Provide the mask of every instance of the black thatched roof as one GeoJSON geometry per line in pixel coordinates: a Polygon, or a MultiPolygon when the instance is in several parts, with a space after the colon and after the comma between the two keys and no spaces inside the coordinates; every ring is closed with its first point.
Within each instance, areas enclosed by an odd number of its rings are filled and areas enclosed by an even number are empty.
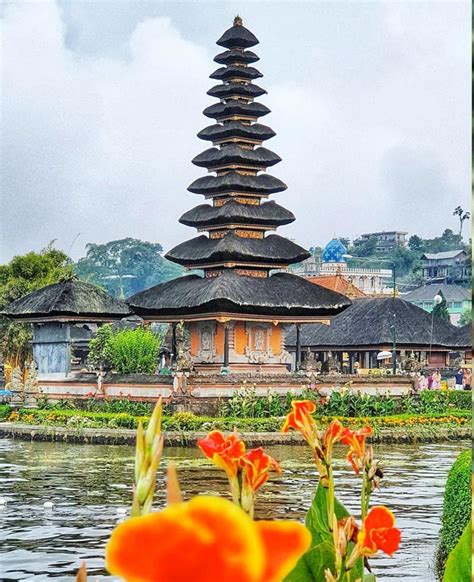
{"type": "Polygon", "coordinates": [[[218,80],[226,81],[230,79],[238,78],[250,80],[263,77],[262,73],[255,68],[250,66],[231,66],[220,67],[210,75],[210,78],[218,80]]]}
{"type": "Polygon", "coordinates": [[[181,265],[199,267],[200,265],[217,264],[224,262],[234,262],[257,263],[264,265],[290,264],[299,262],[311,256],[305,249],[287,239],[275,234],[266,237],[262,239],[242,238],[230,232],[221,238],[211,239],[204,235],[186,241],[178,245],[166,254],[166,258],[181,265]]]}
{"type": "Polygon", "coordinates": [[[98,318],[108,319],[120,319],[130,314],[130,309],[124,302],[113,297],[95,285],[75,280],[71,280],[46,286],[23,297],[13,302],[6,307],[3,314],[11,318],[23,320],[60,317],[69,317],[74,320],[74,316],[98,318]]]}
{"type": "Polygon", "coordinates": [[[349,299],[337,293],[315,285],[295,275],[284,273],[278,273],[266,278],[259,278],[239,276],[233,270],[226,270],[218,277],[203,278],[196,275],[185,276],[156,286],[130,297],[127,301],[136,313],[145,316],[186,315],[222,312],[268,316],[306,316],[310,317],[334,315],[351,304],[349,299]]]}
{"type": "Polygon", "coordinates": [[[457,348],[472,349],[472,333],[473,331],[471,322],[461,327],[455,327],[452,334],[451,339],[451,344],[453,348],[457,348]]]}
{"type": "Polygon", "coordinates": [[[234,50],[228,50],[218,54],[214,59],[215,62],[225,65],[238,63],[241,64],[248,64],[256,62],[259,60],[259,57],[253,52],[249,50],[240,50],[236,49],[234,50]]]}
{"type": "Polygon", "coordinates": [[[224,32],[217,42],[218,45],[228,49],[243,48],[249,48],[259,43],[258,39],[246,28],[241,24],[241,20],[237,20],[238,23],[233,25],[233,26],[224,32]]]}
{"type": "Polygon", "coordinates": [[[263,168],[277,164],[282,159],[276,153],[264,147],[258,147],[254,149],[248,149],[236,144],[230,144],[220,148],[210,148],[193,158],[192,163],[197,166],[204,167],[209,169],[229,164],[235,164],[253,166],[257,166],[263,168]]]}
{"type": "Polygon", "coordinates": [[[235,171],[232,171],[220,176],[206,176],[196,179],[188,188],[189,191],[197,194],[209,195],[216,194],[222,194],[226,192],[245,192],[266,195],[283,191],[287,189],[286,184],[277,178],[268,174],[261,174],[254,176],[241,174],[235,171]]]}
{"type": "Polygon", "coordinates": [[[226,84],[221,84],[213,86],[207,93],[210,96],[222,99],[228,99],[237,96],[247,97],[252,99],[267,93],[267,91],[255,84],[228,83],[226,84]]]}
{"type": "MultiPolygon", "coordinates": [[[[306,324],[301,327],[301,345],[305,347],[309,346],[313,348],[365,348],[391,346],[393,339],[392,325],[395,321],[396,331],[396,344],[400,347],[417,347],[424,348],[429,347],[431,340],[431,331],[432,319],[431,315],[422,309],[402,299],[390,297],[391,298],[366,298],[354,299],[352,305],[334,318],[330,326],[326,326],[318,324],[306,324]]],[[[432,346],[452,347],[452,337],[455,327],[435,317],[432,340],[432,346]]],[[[285,343],[289,346],[296,346],[296,335],[295,330],[290,330],[285,343]]]]}
{"type": "Polygon", "coordinates": [[[270,109],[261,103],[253,102],[247,103],[243,101],[234,99],[231,99],[225,103],[216,103],[204,109],[203,114],[210,118],[220,119],[234,115],[245,116],[253,118],[257,118],[266,115],[270,113],[270,109]]]}
{"type": "Polygon", "coordinates": [[[288,224],[295,220],[293,213],[287,210],[273,201],[258,205],[241,204],[233,200],[231,200],[219,207],[215,207],[207,204],[199,205],[183,214],[178,222],[186,225],[198,228],[204,228],[208,226],[235,224],[248,224],[278,226],[288,224]]]}
{"type": "Polygon", "coordinates": [[[214,124],[203,129],[197,134],[200,139],[211,141],[220,140],[231,137],[239,137],[262,141],[272,138],[277,134],[269,127],[263,124],[255,123],[251,125],[243,123],[239,121],[231,121],[223,125],[221,124],[214,124]]]}

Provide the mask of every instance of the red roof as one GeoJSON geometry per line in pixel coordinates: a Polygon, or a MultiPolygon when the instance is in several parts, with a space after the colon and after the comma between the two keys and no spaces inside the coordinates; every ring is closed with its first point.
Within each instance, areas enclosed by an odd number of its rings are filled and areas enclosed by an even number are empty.
{"type": "Polygon", "coordinates": [[[368,296],[351,282],[338,273],[334,275],[316,276],[306,278],[310,281],[310,282],[339,293],[350,298],[357,298],[366,297],[368,296]]]}

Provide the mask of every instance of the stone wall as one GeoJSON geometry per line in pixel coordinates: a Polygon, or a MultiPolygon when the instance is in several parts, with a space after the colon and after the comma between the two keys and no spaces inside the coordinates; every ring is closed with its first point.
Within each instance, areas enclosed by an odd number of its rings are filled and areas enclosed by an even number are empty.
{"type": "Polygon", "coordinates": [[[40,378],[39,383],[39,391],[51,400],[90,398],[124,398],[132,400],[155,400],[161,396],[167,399],[174,397],[178,400],[188,399],[195,402],[201,408],[196,402],[205,400],[209,407],[211,401],[231,397],[237,389],[246,388],[254,389],[258,395],[295,393],[296,395],[309,388],[319,391],[323,395],[329,395],[334,390],[347,389],[369,394],[389,394],[393,396],[405,396],[413,389],[413,380],[409,377],[377,377],[337,376],[314,376],[310,377],[293,374],[277,375],[238,374],[225,376],[219,375],[180,374],[175,378],[168,376],[142,375],[138,374],[125,376],[107,375],[101,378],[94,374],[80,374],[63,380],[40,378]]]}

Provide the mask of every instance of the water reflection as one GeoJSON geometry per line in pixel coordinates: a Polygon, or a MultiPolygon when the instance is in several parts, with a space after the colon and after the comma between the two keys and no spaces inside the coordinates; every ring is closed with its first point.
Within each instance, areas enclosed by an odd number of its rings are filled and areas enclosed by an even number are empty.
{"type": "MultiPolygon", "coordinates": [[[[4,439],[0,441],[0,496],[7,499],[7,505],[0,508],[0,581],[5,582],[18,581],[71,580],[81,561],[86,560],[90,574],[100,576],[100,580],[112,580],[103,571],[104,544],[119,517],[117,508],[129,506],[133,470],[133,449],[126,446],[77,445],[57,443],[23,442],[4,439]],[[48,511],[43,507],[44,501],[52,501],[55,507],[48,511]]],[[[383,556],[372,561],[373,568],[379,580],[402,580],[431,581],[436,580],[432,571],[433,554],[437,538],[446,475],[456,455],[470,445],[462,443],[386,446],[377,449],[378,456],[384,458],[385,474],[382,490],[374,493],[373,504],[388,504],[397,516],[397,524],[403,532],[402,547],[393,560],[383,556]]],[[[268,448],[269,453],[281,462],[283,470],[281,477],[272,479],[259,496],[257,508],[257,517],[302,519],[310,502],[309,493],[316,483],[315,473],[308,451],[305,447],[276,446],[268,448]]],[[[226,478],[199,455],[196,449],[178,449],[168,448],[165,456],[176,461],[183,490],[188,497],[198,493],[227,494],[226,478]]],[[[359,482],[348,468],[340,450],[336,470],[340,498],[356,514],[357,504],[352,492],[359,482]]],[[[163,483],[161,477],[157,488],[161,492],[163,483]]],[[[164,502],[160,492],[158,503],[164,502]]]]}

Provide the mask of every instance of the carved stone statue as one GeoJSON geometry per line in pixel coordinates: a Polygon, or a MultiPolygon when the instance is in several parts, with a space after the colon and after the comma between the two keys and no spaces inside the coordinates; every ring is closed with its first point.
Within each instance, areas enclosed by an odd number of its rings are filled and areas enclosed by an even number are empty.
{"type": "Polygon", "coordinates": [[[327,373],[330,374],[336,374],[340,373],[340,362],[334,357],[333,356],[332,352],[328,352],[328,356],[327,359],[322,366],[322,371],[327,373]]]}
{"type": "Polygon", "coordinates": [[[264,331],[260,329],[257,329],[255,333],[255,351],[264,351],[265,345],[265,338],[264,331]]]}

